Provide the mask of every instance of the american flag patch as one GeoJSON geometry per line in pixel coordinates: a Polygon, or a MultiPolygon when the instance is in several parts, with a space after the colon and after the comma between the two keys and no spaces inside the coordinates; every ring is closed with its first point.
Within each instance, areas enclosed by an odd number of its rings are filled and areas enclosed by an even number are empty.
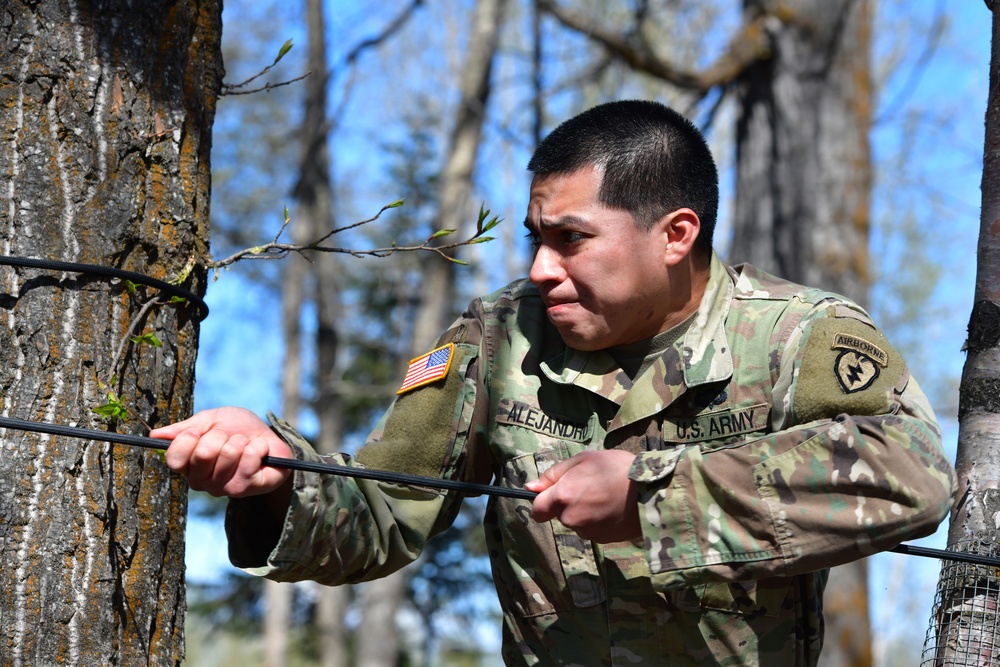
{"type": "Polygon", "coordinates": [[[401,394],[414,388],[428,384],[446,376],[449,370],[454,354],[455,343],[451,343],[433,350],[412,360],[409,364],[401,388],[395,393],[401,394]]]}

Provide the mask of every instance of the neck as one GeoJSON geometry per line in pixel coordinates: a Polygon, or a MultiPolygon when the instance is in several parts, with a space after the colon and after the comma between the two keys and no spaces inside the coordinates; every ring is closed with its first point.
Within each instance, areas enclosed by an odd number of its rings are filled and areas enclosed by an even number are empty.
{"type": "Polygon", "coordinates": [[[666,331],[684,321],[699,308],[708,283],[710,271],[710,258],[704,259],[689,254],[682,261],[668,269],[668,273],[673,301],[671,311],[665,319],[662,331],[666,331]]]}

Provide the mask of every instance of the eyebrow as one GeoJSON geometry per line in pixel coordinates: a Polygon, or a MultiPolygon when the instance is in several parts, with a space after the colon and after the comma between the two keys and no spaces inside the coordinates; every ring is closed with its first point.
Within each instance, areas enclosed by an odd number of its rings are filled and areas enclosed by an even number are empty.
{"type": "MultiPolygon", "coordinates": [[[[575,226],[589,229],[593,224],[587,219],[572,215],[568,215],[554,220],[547,220],[543,218],[540,225],[540,229],[549,230],[558,230],[570,226],[575,226]]],[[[526,217],[523,222],[523,226],[530,232],[535,232],[536,228],[532,222],[526,217]]]]}

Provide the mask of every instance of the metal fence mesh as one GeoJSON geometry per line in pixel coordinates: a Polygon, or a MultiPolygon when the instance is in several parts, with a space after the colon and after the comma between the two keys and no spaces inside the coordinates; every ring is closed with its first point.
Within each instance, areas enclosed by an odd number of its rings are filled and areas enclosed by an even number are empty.
{"type": "MultiPolygon", "coordinates": [[[[963,666],[1000,667],[1000,648],[998,634],[998,620],[1000,616],[1000,568],[949,561],[943,561],[940,577],[921,659],[921,667],[959,667],[963,666]]],[[[1000,556],[1000,544],[981,540],[971,540],[948,547],[953,551],[995,557],[1000,556]]]]}

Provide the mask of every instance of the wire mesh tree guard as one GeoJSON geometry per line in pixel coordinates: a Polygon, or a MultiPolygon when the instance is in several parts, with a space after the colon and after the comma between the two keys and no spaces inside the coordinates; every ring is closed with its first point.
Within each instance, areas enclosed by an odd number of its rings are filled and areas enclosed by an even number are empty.
{"type": "MultiPolygon", "coordinates": [[[[1000,616],[1000,567],[948,560],[942,562],[940,577],[922,653],[920,667],[1000,667],[1000,644],[998,638],[998,620],[1000,616]]],[[[1000,544],[995,540],[976,538],[961,541],[950,547],[951,551],[1000,558],[1000,544]]]]}

